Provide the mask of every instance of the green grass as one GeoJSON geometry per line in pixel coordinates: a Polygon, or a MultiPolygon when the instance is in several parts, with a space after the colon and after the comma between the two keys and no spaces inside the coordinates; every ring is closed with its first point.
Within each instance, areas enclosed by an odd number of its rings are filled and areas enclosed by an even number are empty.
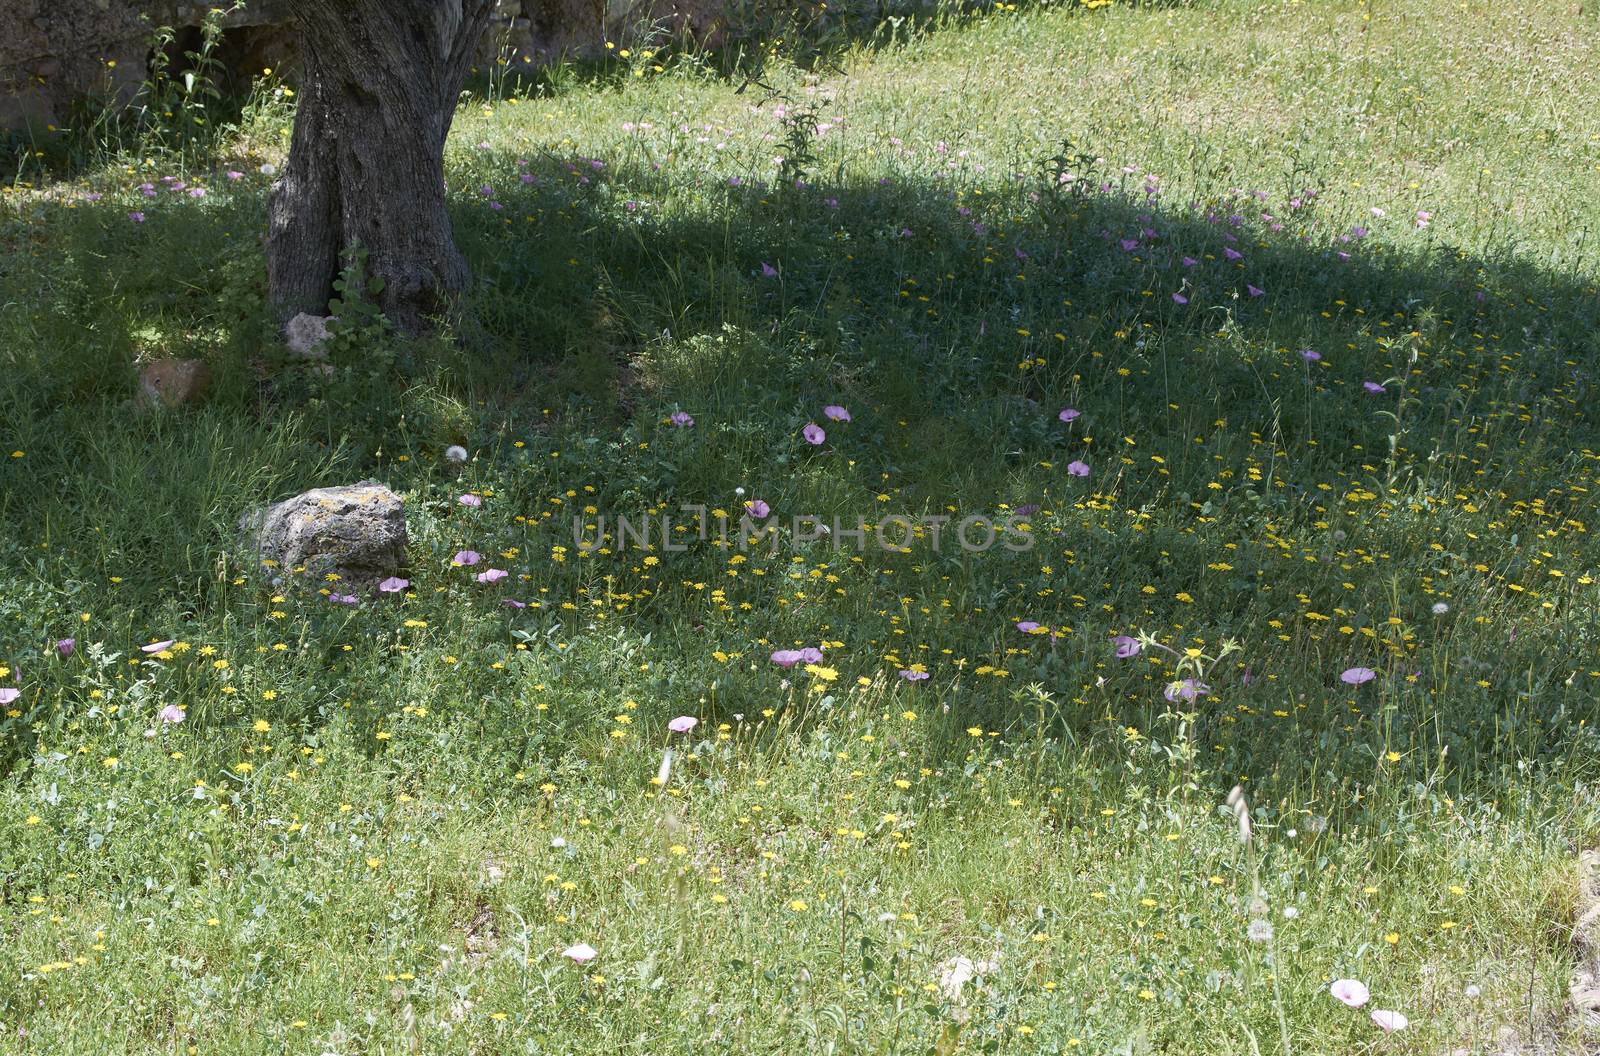
{"type": "Polygon", "coordinates": [[[1218,3],[995,14],[819,71],[770,67],[766,90],[636,56],[561,91],[464,107],[448,152],[458,235],[478,282],[446,341],[348,336],[328,378],[287,366],[263,323],[265,162],[280,163],[289,115],[267,104],[211,169],[125,156],[67,182],[11,187],[0,205],[0,592],[0,684],[22,690],[0,720],[0,1052],[227,1052],[1576,1052],[1594,1041],[1565,1011],[1577,850],[1596,840],[1597,556],[1590,534],[1600,467],[1600,277],[1590,232],[1600,226],[1600,22],[1565,5],[1218,3]],[[239,514],[302,489],[371,476],[406,496],[413,541],[408,594],[335,606],[336,583],[273,583],[238,553],[239,514]],[[967,553],[926,531],[904,552],[785,538],[747,552],[682,533],[683,549],[578,548],[571,526],[700,504],[732,514],[757,497],[782,517],[1019,516],[1032,547],[967,553]],[[206,357],[217,379],[207,404],[183,415],[138,415],[126,403],[141,359],[206,357]],[[1366,981],[1373,1003],[1353,1012],[1326,992],[1340,976],[1366,981]],[[491,586],[450,562],[465,548],[512,574],[491,586]],[[956,957],[992,966],[954,996],[939,985],[956,957]],[[821,663],[779,669],[770,653],[823,645],[821,663]],[[1372,1007],[1403,1011],[1412,1025],[1385,1037],[1366,1016],[1372,1007]],[[1223,800],[1236,783],[1248,796],[1251,839],[1223,800]],[[1211,692],[1169,704],[1162,690],[1187,677],[1211,692]],[[1140,655],[1118,659],[1116,636],[1146,637],[1140,655]],[[580,942],[600,952],[581,968],[560,954],[580,942]]]}

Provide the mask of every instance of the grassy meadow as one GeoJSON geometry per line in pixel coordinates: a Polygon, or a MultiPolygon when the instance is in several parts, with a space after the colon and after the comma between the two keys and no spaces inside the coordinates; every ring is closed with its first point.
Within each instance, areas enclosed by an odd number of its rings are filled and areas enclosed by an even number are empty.
{"type": "Polygon", "coordinates": [[[132,146],[52,175],[50,142],[16,154],[0,202],[0,1052],[40,1054],[985,1053],[1543,1053],[1592,1051],[1600,1036],[1568,1007],[1580,854],[1600,838],[1600,518],[1600,17],[1569,2],[1210,0],[1190,6],[998,9],[921,34],[886,31],[804,69],[776,54],[750,82],[699,56],[620,46],[605,66],[490,83],[462,104],[447,153],[457,235],[477,280],[461,315],[431,339],[401,341],[360,303],[353,269],[327,374],[288,359],[267,324],[262,236],[271,171],[283,161],[293,100],[269,77],[237,126],[204,150],[132,146]],[[240,515],[305,489],[373,478],[406,498],[412,550],[404,588],[386,592],[256,568],[237,542],[240,515]],[[202,407],[147,415],[130,404],[140,362],[204,357],[215,379],[202,407]],[[672,545],[619,538],[616,518],[670,517],[672,545]],[[966,517],[1005,525],[1002,544],[964,549],[953,535],[966,517]],[[738,521],[757,502],[781,530],[746,546],[738,521]]]}

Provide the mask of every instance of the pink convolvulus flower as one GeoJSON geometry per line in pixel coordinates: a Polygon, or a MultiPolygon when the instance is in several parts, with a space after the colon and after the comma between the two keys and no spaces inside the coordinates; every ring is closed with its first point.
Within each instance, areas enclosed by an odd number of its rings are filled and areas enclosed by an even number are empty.
{"type": "Polygon", "coordinates": [[[1371,1012],[1371,1020],[1386,1033],[1390,1033],[1406,1029],[1409,1025],[1409,1019],[1400,1012],[1386,1009],[1378,1009],[1371,1012]]]}
{"type": "Polygon", "coordinates": [[[1336,980],[1329,987],[1330,994],[1342,1003],[1351,1008],[1360,1008],[1369,1000],[1370,994],[1368,987],[1359,980],[1345,978],[1336,980]]]}

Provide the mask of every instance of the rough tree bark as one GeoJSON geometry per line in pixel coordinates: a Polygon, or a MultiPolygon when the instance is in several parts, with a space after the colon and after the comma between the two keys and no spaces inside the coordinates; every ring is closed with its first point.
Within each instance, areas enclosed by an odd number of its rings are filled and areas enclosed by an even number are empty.
{"type": "Polygon", "coordinates": [[[301,35],[301,80],[290,154],[270,197],[267,248],[270,300],[281,322],[299,312],[325,313],[345,249],[358,242],[368,253],[368,274],[384,281],[378,302],[403,331],[418,332],[470,281],[467,264],[455,246],[445,198],[443,147],[474,48],[488,21],[495,0],[291,0],[301,35]]]}

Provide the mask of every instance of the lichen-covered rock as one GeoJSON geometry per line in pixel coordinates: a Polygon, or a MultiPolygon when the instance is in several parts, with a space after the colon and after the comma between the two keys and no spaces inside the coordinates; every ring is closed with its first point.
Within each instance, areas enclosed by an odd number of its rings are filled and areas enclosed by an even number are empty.
{"type": "Polygon", "coordinates": [[[319,582],[332,571],[349,584],[364,584],[387,577],[405,568],[408,539],[403,501],[382,483],[369,480],[346,486],[314,489],[245,516],[239,526],[253,555],[276,577],[302,575],[319,582]]]}
{"type": "Polygon", "coordinates": [[[327,324],[329,318],[303,312],[296,315],[287,322],[284,332],[286,347],[295,359],[325,361],[329,354],[326,346],[330,336],[327,324]]]}

